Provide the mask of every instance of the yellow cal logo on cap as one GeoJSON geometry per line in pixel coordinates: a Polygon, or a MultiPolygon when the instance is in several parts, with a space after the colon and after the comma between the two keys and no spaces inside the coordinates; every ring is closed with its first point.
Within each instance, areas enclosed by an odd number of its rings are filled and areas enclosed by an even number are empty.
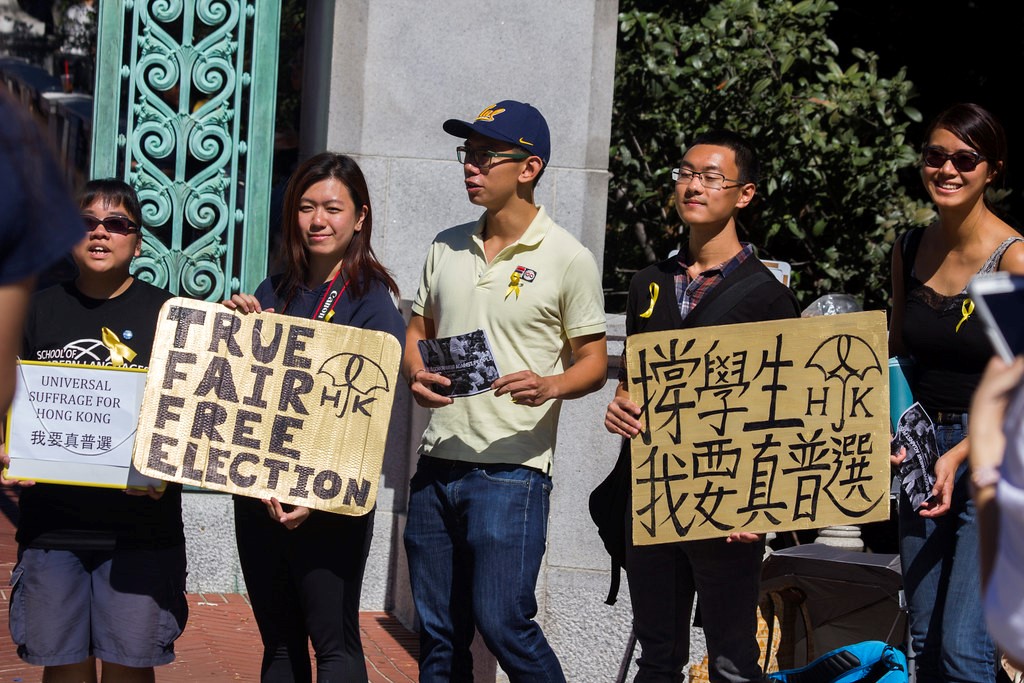
{"type": "Polygon", "coordinates": [[[485,121],[490,122],[494,120],[494,117],[504,112],[504,108],[495,110],[496,104],[492,104],[479,113],[475,120],[478,121],[485,121]]]}

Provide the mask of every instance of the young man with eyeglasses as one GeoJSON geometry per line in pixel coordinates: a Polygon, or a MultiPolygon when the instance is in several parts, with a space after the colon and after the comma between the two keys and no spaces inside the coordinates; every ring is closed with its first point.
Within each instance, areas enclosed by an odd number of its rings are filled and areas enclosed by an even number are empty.
{"type": "Polygon", "coordinates": [[[447,120],[443,130],[466,141],[456,149],[470,202],[485,209],[478,220],[441,232],[430,247],[409,325],[403,368],[416,402],[432,409],[411,491],[405,538],[413,595],[421,623],[420,682],[473,681],[470,647],[476,628],[512,682],[565,681],[561,667],[534,617],[537,610],[535,587],[545,546],[553,451],[561,400],[580,397],[604,386],[607,370],[604,309],[600,278],[593,255],[534,203],[534,186],[550,160],[550,139],[547,123],[536,108],[510,99],[485,108],[473,121],[447,120]],[[449,378],[427,371],[416,347],[419,340],[464,334],[485,329],[502,376],[494,381],[490,392],[453,399],[434,392],[435,385],[450,386],[449,378]]]}
{"type": "MultiPolygon", "coordinates": [[[[627,301],[626,334],[800,317],[797,299],[754,257],[752,245],[739,242],[735,217],[755,196],[759,167],[755,151],[743,137],[728,131],[715,131],[696,136],[674,173],[676,210],[689,229],[686,247],[676,256],[638,272],[632,280],[627,301]]],[[[756,612],[764,538],[761,534],[735,533],[725,538],[636,547],[627,539],[626,568],[634,614],[634,628],[641,650],[635,683],[681,683],[688,660],[690,619],[695,593],[699,598],[709,657],[709,678],[714,682],[739,683],[762,680],[756,631],[756,612]]],[[[610,432],[632,439],[641,431],[640,408],[630,400],[626,382],[625,358],[619,384],[606,413],[605,426],[610,432]]]]}

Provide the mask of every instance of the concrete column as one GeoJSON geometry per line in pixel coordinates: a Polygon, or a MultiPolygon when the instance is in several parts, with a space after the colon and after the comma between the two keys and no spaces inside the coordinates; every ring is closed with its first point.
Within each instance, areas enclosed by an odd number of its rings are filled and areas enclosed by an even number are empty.
{"type": "MultiPolygon", "coordinates": [[[[552,137],[552,157],[536,196],[556,221],[580,239],[602,263],[618,5],[617,0],[524,0],[512,3],[400,0],[309,0],[307,7],[304,95],[300,148],[303,159],[326,149],[356,156],[368,180],[375,215],[373,240],[377,254],[394,275],[402,291],[404,313],[408,314],[428,245],[441,229],[476,218],[481,211],[467,201],[454,149],[459,142],[440,128],[446,118],[470,119],[487,106],[507,97],[532,103],[547,117],[552,137]]],[[[564,404],[555,458],[547,554],[538,585],[539,619],[572,682],[610,680],[618,669],[631,629],[626,581],[615,608],[602,604],[608,588],[608,560],[587,512],[588,493],[612,469],[619,442],[603,429],[603,415],[614,389],[614,367],[609,370],[613,381],[600,393],[564,404]]],[[[416,625],[402,541],[410,479],[427,413],[416,407],[403,383],[397,394],[378,496],[373,543],[366,570],[362,600],[364,610],[390,610],[409,626],[416,625]]],[[[229,498],[189,493],[190,590],[239,590],[241,586],[230,521],[229,498]]],[[[502,679],[481,644],[475,645],[478,681],[502,679]]],[[[619,315],[612,322],[610,354],[617,359],[622,346],[622,321],[619,315]]]]}
{"type": "MultiPolygon", "coordinates": [[[[467,201],[462,182],[462,169],[455,159],[457,140],[440,129],[445,118],[471,118],[488,105],[507,97],[532,103],[546,116],[552,133],[552,158],[536,195],[555,220],[586,243],[601,264],[604,238],[618,2],[614,0],[526,0],[514,3],[466,3],[449,0],[347,0],[343,2],[309,2],[302,141],[303,156],[326,149],[356,156],[368,180],[375,215],[373,240],[377,254],[396,277],[406,304],[413,298],[428,245],[441,229],[476,218],[481,212],[467,201]]],[[[627,593],[614,609],[602,604],[607,588],[607,560],[587,513],[587,494],[613,464],[618,444],[602,429],[603,410],[612,395],[610,386],[604,393],[564,405],[556,457],[548,551],[538,588],[541,621],[571,680],[606,680],[615,673],[629,633],[627,593]]],[[[365,609],[389,609],[411,627],[414,622],[402,541],[409,482],[425,417],[402,389],[395,409],[378,500],[375,535],[364,583],[363,602],[365,609]]],[[[478,656],[484,671],[476,680],[495,680],[492,663],[478,656]]]]}

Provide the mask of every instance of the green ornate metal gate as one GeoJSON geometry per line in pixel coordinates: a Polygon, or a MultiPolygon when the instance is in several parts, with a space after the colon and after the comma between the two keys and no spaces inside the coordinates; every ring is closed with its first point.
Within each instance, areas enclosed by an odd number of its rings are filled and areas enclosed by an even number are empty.
{"type": "Polygon", "coordinates": [[[280,9],[278,0],[103,0],[99,7],[98,55],[91,170],[92,177],[120,177],[137,189],[143,206],[144,250],[133,266],[137,276],[180,295],[216,301],[238,291],[252,292],[266,274],[280,9]]]}

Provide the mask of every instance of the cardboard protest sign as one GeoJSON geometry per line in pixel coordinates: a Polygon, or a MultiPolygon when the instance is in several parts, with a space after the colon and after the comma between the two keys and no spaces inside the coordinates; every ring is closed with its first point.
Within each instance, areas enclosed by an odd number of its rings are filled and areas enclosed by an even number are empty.
{"type": "Polygon", "coordinates": [[[374,507],[401,353],[400,342],[387,333],[268,313],[241,315],[219,304],[174,298],[161,309],[134,455],[135,466],[146,474],[197,486],[351,515],[363,515],[374,507]]]}
{"type": "Polygon", "coordinates": [[[12,479],[67,484],[124,488],[130,487],[162,486],[163,482],[144,477],[131,467],[133,441],[146,380],[146,370],[138,369],[28,361],[19,361],[17,387],[8,417],[6,440],[12,461],[5,475],[12,479]]]}
{"type": "Polygon", "coordinates": [[[727,536],[731,533],[781,531],[887,519],[890,478],[886,319],[882,311],[640,334],[627,338],[627,380],[631,398],[641,409],[645,430],[633,440],[632,452],[633,541],[640,545],[727,536]]]}

